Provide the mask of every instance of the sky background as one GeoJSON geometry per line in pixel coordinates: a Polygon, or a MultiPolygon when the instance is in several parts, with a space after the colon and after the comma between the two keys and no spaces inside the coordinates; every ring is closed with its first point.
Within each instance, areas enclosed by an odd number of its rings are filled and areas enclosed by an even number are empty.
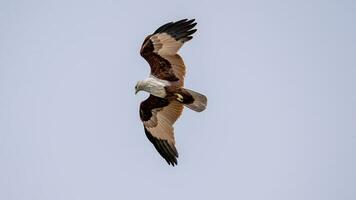
{"type": "Polygon", "coordinates": [[[265,1],[192,1],[188,0],[172,1],[115,1],[111,0],[89,1],[36,1],[0,0],[0,200],[68,200],[169,199],[173,200],[194,199],[289,200],[356,200],[356,1],[337,0],[265,1]],[[133,94],[136,81],[148,77],[150,67],[139,55],[140,46],[145,36],[166,22],[178,20],[184,18],[196,18],[198,31],[193,39],[180,50],[187,66],[186,87],[202,92],[209,97],[208,109],[200,114],[187,109],[175,126],[177,147],[180,154],[178,167],[168,166],[145,136],[138,112],[139,103],[147,97],[147,93],[133,94]]]}

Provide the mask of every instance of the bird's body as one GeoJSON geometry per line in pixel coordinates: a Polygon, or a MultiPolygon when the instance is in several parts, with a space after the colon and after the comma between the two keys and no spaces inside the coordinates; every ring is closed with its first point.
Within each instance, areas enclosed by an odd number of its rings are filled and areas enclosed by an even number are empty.
{"type": "Polygon", "coordinates": [[[207,98],[203,95],[197,92],[184,88],[185,66],[182,59],[177,53],[184,43],[192,39],[192,35],[197,29],[192,29],[197,24],[192,20],[185,19],[175,22],[171,22],[164,25],[159,28],[152,34],[147,36],[142,45],[140,52],[141,56],[144,57],[151,67],[151,73],[148,78],[138,82],[135,88],[137,92],[142,90],[151,94],[140,106],[140,117],[143,123],[145,132],[147,137],[153,144],[162,157],[170,164],[175,165],[177,164],[178,153],[175,147],[173,124],[178,119],[182,112],[184,106],[198,112],[205,110],[207,103],[207,98]]]}

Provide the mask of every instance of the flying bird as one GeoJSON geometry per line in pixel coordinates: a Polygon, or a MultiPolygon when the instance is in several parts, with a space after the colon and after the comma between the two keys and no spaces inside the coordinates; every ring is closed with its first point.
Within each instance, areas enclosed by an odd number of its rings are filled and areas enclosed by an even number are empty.
{"type": "Polygon", "coordinates": [[[174,130],[173,125],[180,116],[185,106],[197,112],[205,110],[207,103],[207,98],[203,94],[184,88],[184,79],[186,70],[183,60],[177,53],[184,43],[192,39],[192,34],[196,32],[194,19],[184,19],[179,21],[166,23],[157,29],[154,33],[147,36],[141,45],[140,55],[147,61],[151,68],[149,77],[143,80],[137,82],[135,88],[136,92],[143,91],[150,93],[149,97],[141,103],[139,109],[140,117],[143,123],[145,133],[147,137],[162,157],[172,166],[177,165],[178,152],[175,146],[174,130]]]}

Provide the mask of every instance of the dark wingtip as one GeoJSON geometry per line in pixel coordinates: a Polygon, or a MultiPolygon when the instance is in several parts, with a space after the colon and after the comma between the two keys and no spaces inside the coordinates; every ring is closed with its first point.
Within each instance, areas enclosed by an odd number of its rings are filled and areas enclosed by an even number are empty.
{"type": "Polygon", "coordinates": [[[190,41],[188,40],[192,39],[191,35],[193,35],[197,30],[198,29],[193,29],[197,24],[195,21],[195,19],[189,19],[191,20],[186,19],[182,19],[175,22],[170,22],[165,24],[157,29],[154,33],[154,34],[161,33],[167,33],[173,37],[178,41],[179,40],[183,42],[190,41]]]}
{"type": "Polygon", "coordinates": [[[158,152],[164,159],[168,164],[174,166],[178,164],[177,157],[178,159],[178,153],[175,147],[168,144],[169,143],[165,140],[163,140],[156,138],[144,127],[144,130],[146,135],[149,140],[154,146],[158,152]]]}

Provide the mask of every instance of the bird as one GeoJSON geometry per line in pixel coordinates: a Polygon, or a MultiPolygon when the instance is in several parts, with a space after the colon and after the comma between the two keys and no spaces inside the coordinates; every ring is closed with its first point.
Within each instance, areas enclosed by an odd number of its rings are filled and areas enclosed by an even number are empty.
{"type": "Polygon", "coordinates": [[[161,26],[155,31],[147,36],[144,40],[140,50],[140,54],[148,63],[150,67],[150,74],[148,78],[138,81],[135,87],[135,95],[140,91],[144,91],[150,93],[149,97],[140,104],[139,109],[140,118],[143,123],[144,131],[149,141],[153,144],[155,148],[168,164],[174,166],[178,164],[178,152],[175,146],[174,130],[173,125],[182,113],[184,107],[187,107],[196,112],[201,112],[207,108],[207,97],[201,93],[188,89],[184,87],[184,80],[186,69],[183,61],[181,57],[177,52],[184,44],[193,38],[193,34],[197,31],[195,19],[183,19],[175,22],[169,22],[161,26]]]}

